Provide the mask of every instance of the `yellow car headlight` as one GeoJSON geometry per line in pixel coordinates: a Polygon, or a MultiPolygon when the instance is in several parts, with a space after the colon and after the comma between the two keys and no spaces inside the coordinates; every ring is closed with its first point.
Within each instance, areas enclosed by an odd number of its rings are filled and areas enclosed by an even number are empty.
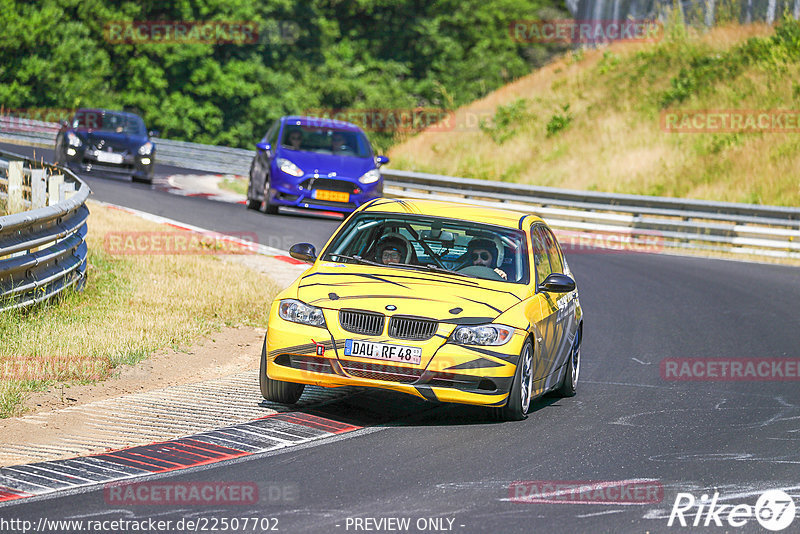
{"type": "Polygon", "coordinates": [[[468,345],[481,345],[498,346],[507,343],[513,336],[514,329],[503,325],[489,324],[490,325],[467,326],[458,326],[451,336],[451,340],[457,344],[468,345]]]}
{"type": "Polygon", "coordinates": [[[280,318],[290,322],[320,327],[325,327],[325,319],[321,308],[310,306],[298,300],[290,299],[280,301],[278,310],[280,318]]]}

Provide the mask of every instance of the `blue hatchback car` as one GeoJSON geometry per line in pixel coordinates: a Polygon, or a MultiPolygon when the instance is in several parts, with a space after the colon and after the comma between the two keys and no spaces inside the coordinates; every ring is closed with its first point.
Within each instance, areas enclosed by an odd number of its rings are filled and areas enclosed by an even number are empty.
{"type": "Polygon", "coordinates": [[[346,213],[351,212],[367,201],[383,196],[383,180],[379,168],[390,160],[384,156],[375,156],[366,135],[358,126],[344,121],[300,116],[285,116],[275,121],[257,146],[257,153],[251,165],[246,206],[251,209],[264,209],[267,213],[276,214],[280,206],[316,209],[346,213]]]}

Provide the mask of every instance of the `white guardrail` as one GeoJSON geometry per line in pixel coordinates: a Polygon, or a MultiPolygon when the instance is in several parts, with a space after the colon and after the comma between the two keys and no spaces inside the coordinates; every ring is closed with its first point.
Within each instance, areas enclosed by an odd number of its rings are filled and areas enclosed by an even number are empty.
{"type": "MultiPolygon", "coordinates": [[[[383,168],[386,196],[451,200],[472,204],[504,208],[540,215],[557,231],[566,248],[597,247],[645,251],[665,248],[720,252],[766,257],[800,259],[800,208],[731,203],[582,191],[435,175],[383,168]]],[[[255,151],[156,138],[156,162],[220,174],[247,175],[255,151]]],[[[0,138],[48,147],[53,146],[58,124],[0,117],[0,138]]]]}

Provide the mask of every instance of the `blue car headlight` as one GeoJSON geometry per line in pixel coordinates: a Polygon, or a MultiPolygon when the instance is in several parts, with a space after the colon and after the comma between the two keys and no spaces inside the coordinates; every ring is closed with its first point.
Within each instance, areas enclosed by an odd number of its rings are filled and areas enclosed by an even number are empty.
{"type": "Polygon", "coordinates": [[[377,182],[381,177],[381,172],[377,169],[372,169],[364,174],[359,178],[359,182],[363,184],[371,184],[377,182]]]}
{"type": "Polygon", "coordinates": [[[276,161],[277,165],[281,171],[292,176],[299,177],[303,176],[304,172],[297,166],[292,162],[286,159],[282,158],[277,158],[276,161]]]}
{"type": "Polygon", "coordinates": [[[457,327],[451,336],[451,341],[464,345],[481,345],[498,346],[507,343],[512,337],[514,332],[513,328],[502,325],[492,324],[487,325],[469,326],[461,326],[457,327]]]}
{"type": "Polygon", "coordinates": [[[290,299],[280,301],[278,311],[280,317],[287,321],[312,326],[325,327],[325,320],[321,308],[310,306],[298,300],[290,299]]]}

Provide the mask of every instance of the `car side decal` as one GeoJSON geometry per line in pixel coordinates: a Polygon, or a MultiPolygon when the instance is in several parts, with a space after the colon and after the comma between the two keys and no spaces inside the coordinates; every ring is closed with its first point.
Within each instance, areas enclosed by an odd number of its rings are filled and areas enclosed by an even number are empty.
{"type": "Polygon", "coordinates": [[[477,359],[466,362],[453,366],[447,368],[443,371],[455,370],[478,369],[498,367],[502,367],[505,365],[486,358],[477,358],[477,359]]]}

